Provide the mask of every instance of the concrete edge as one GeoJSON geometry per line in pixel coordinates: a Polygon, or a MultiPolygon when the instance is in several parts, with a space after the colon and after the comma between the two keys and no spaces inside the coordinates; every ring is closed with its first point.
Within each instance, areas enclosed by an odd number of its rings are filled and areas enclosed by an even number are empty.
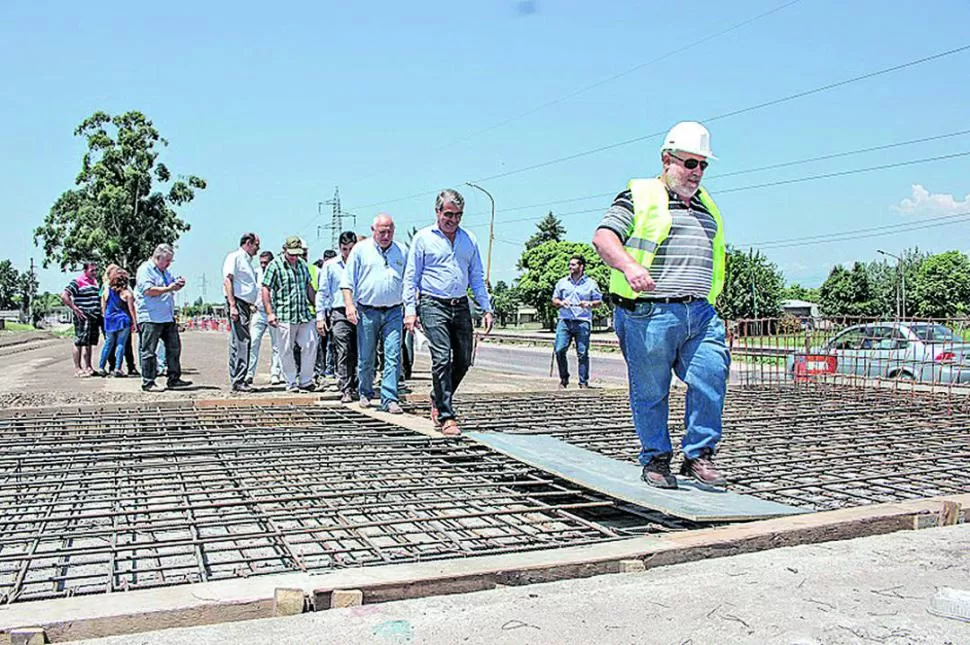
{"type": "Polygon", "coordinates": [[[632,571],[742,553],[940,526],[970,521],[970,493],[817,513],[658,536],[647,536],[583,546],[407,564],[336,570],[318,575],[300,573],[272,575],[112,594],[109,602],[103,594],[9,605],[0,614],[0,643],[15,629],[27,626],[43,626],[51,643],[180,627],[272,617],[277,588],[300,589],[308,598],[307,606],[317,610],[330,608],[335,591],[359,591],[362,604],[494,589],[499,586],[522,585],[632,571]]]}

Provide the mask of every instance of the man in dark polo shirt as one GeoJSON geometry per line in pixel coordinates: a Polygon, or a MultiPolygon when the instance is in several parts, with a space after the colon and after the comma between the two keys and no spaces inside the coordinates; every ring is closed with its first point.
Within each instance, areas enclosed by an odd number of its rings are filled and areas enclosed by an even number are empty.
{"type": "Polygon", "coordinates": [[[630,180],[629,189],[619,194],[601,222],[592,241],[598,253],[611,269],[610,294],[615,306],[615,328],[628,369],[632,415],[642,447],[639,458],[643,468],[642,478],[647,484],[661,488],[677,488],[677,480],[671,472],[672,447],[667,424],[672,369],[686,385],[686,431],[681,445],[685,460],[680,472],[710,486],[724,486],[725,480],[713,465],[713,456],[721,436],[723,407],[729,368],[724,326],[712,307],[724,284],[725,252],[723,227],[719,209],[699,183],[712,156],[709,131],[698,122],[681,122],[668,133],[660,150],[663,171],[659,178],[630,180]]]}
{"type": "Polygon", "coordinates": [[[75,333],[72,354],[76,376],[89,376],[95,373],[91,362],[92,348],[98,344],[102,325],[102,315],[97,276],[98,264],[94,262],[85,262],[81,273],[69,282],[62,295],[62,302],[73,311],[75,333]]]}

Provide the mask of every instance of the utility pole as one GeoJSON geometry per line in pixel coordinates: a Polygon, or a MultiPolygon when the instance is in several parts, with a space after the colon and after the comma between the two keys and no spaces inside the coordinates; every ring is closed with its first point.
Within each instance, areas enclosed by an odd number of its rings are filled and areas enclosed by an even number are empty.
{"type": "Polygon", "coordinates": [[[877,253],[893,258],[897,260],[897,272],[900,277],[900,285],[899,296],[897,299],[897,318],[904,319],[906,315],[905,271],[903,261],[901,257],[885,251],[877,249],[877,253]]]}
{"type": "Polygon", "coordinates": [[[487,254],[486,273],[486,283],[491,289],[490,274],[490,269],[492,252],[494,240],[495,201],[491,194],[486,190],[480,186],[471,182],[466,182],[466,185],[477,189],[486,194],[491,202],[491,211],[488,248],[487,254]]]}
{"type": "Polygon", "coordinates": [[[320,231],[329,229],[331,232],[331,249],[337,250],[339,245],[339,236],[343,227],[343,220],[346,218],[352,218],[356,228],[356,214],[342,211],[338,185],[336,188],[333,199],[318,202],[318,216],[323,216],[323,206],[331,206],[331,224],[328,226],[317,226],[317,239],[320,239],[320,231]]]}
{"type": "MultiPolygon", "coordinates": [[[[27,301],[27,323],[33,325],[34,321],[33,314],[35,294],[25,294],[25,298],[27,301]]],[[[30,261],[29,284],[31,288],[35,283],[36,276],[35,271],[35,265],[34,258],[31,256],[30,261]]]]}
{"type": "Polygon", "coordinates": [[[203,304],[207,303],[207,280],[206,275],[204,272],[201,277],[201,285],[203,304]]]}

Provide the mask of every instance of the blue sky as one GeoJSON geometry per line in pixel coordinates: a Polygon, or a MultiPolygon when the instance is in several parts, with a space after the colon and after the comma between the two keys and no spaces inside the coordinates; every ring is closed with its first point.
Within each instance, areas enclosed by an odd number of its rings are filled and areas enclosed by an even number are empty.
{"type": "MultiPolygon", "coordinates": [[[[6,3],[0,11],[0,176],[2,184],[0,254],[22,268],[42,254],[32,245],[32,230],[76,175],[85,145],[71,132],[90,112],[142,110],[171,143],[161,157],[174,173],[202,175],[210,184],[182,214],[193,227],[178,243],[175,270],[188,279],[187,298],[200,296],[203,273],[209,283],[208,300],[216,300],[221,261],[245,229],[259,232],[265,248],[277,249],[287,234],[304,235],[316,257],[329,243],[328,231],[317,241],[317,207],[339,184],[345,210],[357,212],[361,232],[380,209],[393,214],[400,230],[431,223],[435,190],[477,179],[495,196],[498,208],[492,279],[512,281],[522,244],[548,209],[561,214],[570,239],[589,240],[600,216],[629,178],[657,173],[659,136],[525,172],[497,175],[664,130],[680,119],[702,120],[970,44],[970,5],[962,0],[910,3],[760,0],[727,2],[502,2],[334,3],[6,3]],[[726,34],[715,34],[781,7],[726,34]],[[664,55],[704,39],[708,40],[660,60],[664,55]],[[554,206],[547,202],[592,196],[554,206]]],[[[937,227],[938,218],[970,211],[970,156],[792,184],[730,191],[737,188],[970,151],[970,134],[851,156],[718,178],[722,175],[807,158],[970,130],[969,50],[919,65],[710,123],[717,161],[704,180],[724,214],[728,241],[741,245],[900,224],[932,226],[883,237],[765,248],[789,280],[817,286],[835,263],[875,259],[877,247],[894,252],[916,245],[928,250],[970,249],[968,220],[937,227]]],[[[487,248],[488,201],[468,188],[465,223],[487,248]]],[[[54,268],[40,273],[42,290],[60,291],[67,278],[54,268]]]]}

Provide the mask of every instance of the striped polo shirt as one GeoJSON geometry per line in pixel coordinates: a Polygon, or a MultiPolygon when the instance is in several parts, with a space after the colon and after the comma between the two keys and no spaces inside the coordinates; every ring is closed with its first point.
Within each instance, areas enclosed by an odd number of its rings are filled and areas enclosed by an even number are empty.
{"type": "Polygon", "coordinates": [[[87,314],[94,315],[101,315],[100,287],[96,282],[89,281],[82,275],[71,280],[65,289],[70,295],[74,303],[79,309],[87,314]]]}
{"type": "MultiPolygon", "coordinates": [[[[669,206],[672,222],[670,233],[658,248],[649,272],[656,285],[656,290],[642,295],[649,297],[671,297],[694,296],[706,298],[711,288],[713,279],[713,242],[717,229],[716,221],[695,193],[688,205],[675,193],[668,188],[669,206]]],[[[624,244],[633,232],[634,212],[631,191],[626,189],[618,195],[597,227],[613,231],[624,244]]]]}

